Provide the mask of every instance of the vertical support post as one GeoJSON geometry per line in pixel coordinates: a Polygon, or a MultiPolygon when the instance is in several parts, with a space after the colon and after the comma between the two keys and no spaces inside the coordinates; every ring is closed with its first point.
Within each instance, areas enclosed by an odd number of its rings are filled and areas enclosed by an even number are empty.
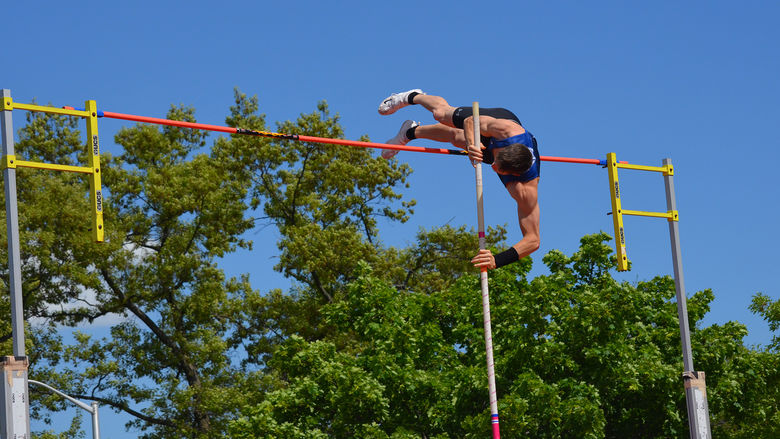
{"type": "Polygon", "coordinates": [[[100,439],[99,423],[98,408],[99,406],[97,402],[91,402],[92,412],[91,410],[92,417],[93,439],[100,439]]]}
{"type": "Polygon", "coordinates": [[[624,271],[628,270],[628,262],[626,250],[622,211],[618,178],[618,167],[615,153],[608,153],[606,161],[609,175],[612,211],[614,230],[614,237],[616,245],[617,267],[618,271],[624,271]]]}
{"type": "MultiPolygon", "coordinates": [[[[13,357],[4,357],[0,361],[0,365],[3,375],[0,379],[0,390],[3,396],[2,400],[4,416],[0,419],[0,434],[7,438],[29,438],[29,410],[27,374],[28,359],[25,355],[23,306],[17,196],[15,168],[6,166],[3,170],[5,189],[6,219],[8,240],[9,282],[13,347],[13,357]]],[[[0,95],[2,102],[2,109],[0,117],[0,128],[2,139],[2,156],[14,156],[14,136],[12,120],[12,100],[10,90],[2,88],[0,95]]]]}
{"type": "MultiPolygon", "coordinates": [[[[689,422],[690,437],[694,439],[711,439],[710,425],[704,372],[694,372],[687,307],[687,301],[682,266],[678,221],[669,218],[669,225],[677,304],[684,368],[683,376],[689,422]]],[[[669,211],[677,211],[673,179],[673,170],[671,159],[665,158],[662,163],[669,168],[664,174],[664,179],[666,191],[667,207],[669,211]]]]}
{"type": "MultiPolygon", "coordinates": [[[[10,280],[9,284],[11,296],[11,315],[13,339],[13,356],[25,356],[21,268],[19,235],[17,194],[16,183],[16,169],[12,167],[6,167],[3,171],[5,189],[9,268],[10,280]]],[[[5,106],[5,102],[11,102],[10,90],[4,89],[0,92],[0,97],[4,102],[4,108],[2,112],[2,147],[4,156],[14,156],[14,136],[12,120],[12,111],[6,108],[12,105],[5,106]]]]}
{"type": "Polygon", "coordinates": [[[0,419],[0,437],[4,439],[30,439],[30,432],[28,386],[28,357],[5,356],[0,358],[1,383],[2,395],[3,415],[0,419]]]}
{"type": "MultiPolygon", "coordinates": [[[[491,322],[487,268],[482,268],[480,274],[480,279],[482,296],[483,314],[484,334],[486,349],[486,358],[488,379],[489,395],[489,400],[491,415],[492,435],[493,439],[500,439],[499,421],[497,403],[497,392],[495,382],[495,377],[493,353],[491,322]]],[[[484,216],[483,201],[483,185],[481,163],[475,163],[477,203],[479,247],[481,250],[486,248],[484,216]]],[[[474,141],[478,146],[480,141],[479,106],[477,102],[473,102],[474,141]]]]}
{"type": "Polygon", "coordinates": [[[87,135],[89,146],[89,165],[92,169],[92,173],[90,179],[90,197],[93,210],[93,220],[92,229],[93,239],[97,242],[104,242],[103,213],[103,201],[100,168],[100,153],[98,131],[98,121],[96,101],[92,100],[85,101],[85,110],[90,113],[86,119],[87,125],[87,135]]]}

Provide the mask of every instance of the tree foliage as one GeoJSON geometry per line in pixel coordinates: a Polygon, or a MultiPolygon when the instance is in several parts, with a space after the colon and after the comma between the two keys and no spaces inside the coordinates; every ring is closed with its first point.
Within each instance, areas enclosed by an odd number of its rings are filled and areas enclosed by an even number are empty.
{"type": "MultiPolygon", "coordinates": [[[[544,256],[551,273],[528,281],[529,261],[495,271],[490,281],[501,430],[509,437],[687,437],[687,419],[681,375],[682,367],[673,280],[665,276],[632,285],[614,280],[608,271],[615,266],[605,234],[583,237],[581,249],[569,258],[556,250],[544,256]]],[[[338,328],[339,337],[308,343],[294,337],[282,343],[283,358],[268,366],[284,385],[267,394],[264,403],[244,410],[244,415],[230,426],[236,437],[486,437],[489,427],[479,286],[476,276],[463,276],[451,288],[428,294],[401,291],[364,264],[344,295],[324,307],[326,322],[338,328]],[[322,370],[351,373],[354,379],[376,380],[372,394],[340,383],[322,370]],[[371,401],[374,413],[361,412],[342,392],[355,390],[354,400],[371,401]],[[365,429],[379,425],[382,431],[365,436],[365,429]],[[305,358],[311,367],[294,367],[305,358]],[[314,418],[295,415],[313,412],[314,418]]],[[[777,433],[777,354],[750,350],[741,345],[746,328],[738,323],[702,328],[696,325],[706,312],[713,292],[702,290],[688,300],[696,359],[708,376],[708,390],[715,437],[774,437],[777,433]]]]}
{"type": "MultiPolygon", "coordinates": [[[[407,221],[415,202],[404,197],[409,166],[380,159],[370,150],[246,136],[219,137],[210,142],[206,133],[178,128],[141,125],[121,129],[114,139],[123,152],[104,158],[106,244],[90,243],[87,181],[77,175],[26,170],[18,171],[25,313],[32,376],[78,397],[131,415],[130,426],[146,438],[268,437],[481,438],[490,430],[479,281],[468,261],[478,246],[474,231],[462,226],[445,225],[420,230],[414,242],[403,248],[385,247],[379,234],[382,221],[407,221]],[[247,231],[268,225],[278,230],[279,272],[294,281],[290,290],[265,290],[246,276],[228,278],[217,259],[252,245],[247,231]],[[76,331],[73,343],[64,344],[57,328],[85,325],[107,315],[117,319],[108,336],[98,338],[76,331]]],[[[542,258],[550,273],[530,279],[531,258],[491,272],[490,286],[501,431],[508,437],[644,437],[688,437],[678,325],[672,279],[662,276],[632,284],[612,278],[615,262],[605,233],[584,236],[579,250],[570,256],[553,250],[542,258]]],[[[769,348],[744,347],[745,326],[737,322],[706,326],[700,323],[715,295],[709,289],[691,295],[688,305],[696,369],[707,371],[707,387],[714,437],[746,438],[780,436],[777,337],[769,348]]],[[[69,164],[82,161],[84,148],[76,121],[58,115],[31,115],[20,132],[17,153],[27,159],[69,164]]],[[[322,101],[314,111],[277,126],[278,131],[326,137],[343,137],[339,120],[322,101]]],[[[257,99],[237,92],[226,122],[233,127],[268,130],[257,99]]],[[[751,306],[776,331],[780,325],[779,303],[759,293],[751,306]]],[[[61,400],[35,392],[33,415],[47,420],[51,411],[65,408],[61,400]]],[[[195,121],[193,108],[171,107],[168,118],[195,121]]],[[[501,246],[507,231],[500,226],[487,233],[490,246],[501,246]]],[[[76,423],[60,432],[43,432],[38,437],[76,437],[76,423]]],[[[10,350],[10,324],[0,322],[0,341],[10,350]]],[[[0,306],[8,313],[7,285],[0,306]]],[[[7,255],[0,253],[2,271],[7,269],[7,255]]]]}

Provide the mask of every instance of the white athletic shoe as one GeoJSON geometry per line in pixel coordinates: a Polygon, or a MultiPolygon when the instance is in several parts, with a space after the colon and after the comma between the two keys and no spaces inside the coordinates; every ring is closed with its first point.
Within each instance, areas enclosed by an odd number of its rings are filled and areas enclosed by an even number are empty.
{"type": "Polygon", "coordinates": [[[378,112],[382,115],[387,115],[392,114],[399,109],[409,105],[408,100],[409,93],[416,92],[420,94],[426,94],[420,89],[414,89],[405,92],[395,93],[384,100],[379,106],[378,112]]]}
{"type": "MultiPolygon", "coordinates": [[[[407,138],[406,134],[409,129],[416,127],[420,125],[420,123],[412,120],[406,120],[402,125],[395,137],[392,138],[384,143],[396,145],[405,145],[411,140],[407,138]]],[[[395,150],[383,149],[381,155],[384,159],[389,159],[395,156],[399,151],[395,150]]]]}

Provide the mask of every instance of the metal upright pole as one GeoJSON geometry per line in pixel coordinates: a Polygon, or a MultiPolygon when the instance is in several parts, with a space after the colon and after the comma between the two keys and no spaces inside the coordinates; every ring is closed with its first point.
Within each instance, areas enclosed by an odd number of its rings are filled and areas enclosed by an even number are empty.
{"type": "Polygon", "coordinates": [[[9,89],[1,89],[0,94],[2,105],[0,129],[2,133],[3,174],[5,186],[6,217],[8,240],[9,282],[13,347],[13,356],[0,357],[0,369],[3,373],[0,386],[3,394],[2,402],[5,415],[1,419],[0,438],[4,439],[29,438],[30,431],[29,418],[29,405],[27,375],[28,361],[25,355],[24,336],[24,326],[21,269],[16,182],[14,159],[14,134],[10,106],[11,94],[9,89]]]}
{"type": "MultiPolygon", "coordinates": [[[[13,356],[25,356],[24,335],[24,325],[22,295],[22,288],[17,198],[15,168],[6,167],[3,171],[5,186],[7,229],[8,237],[8,252],[10,279],[11,307],[11,314],[13,341],[13,356]]],[[[3,156],[14,156],[14,137],[11,111],[2,111],[2,142],[3,156]]],[[[0,99],[11,98],[10,90],[4,89],[0,92],[0,99]]]]}
{"type": "Polygon", "coordinates": [[[92,412],[91,410],[92,417],[93,435],[93,439],[100,439],[99,424],[98,410],[99,406],[97,402],[91,402],[92,412]]]}
{"type": "MultiPolygon", "coordinates": [[[[689,422],[690,437],[694,439],[711,439],[710,425],[704,372],[695,372],[691,347],[686,294],[682,266],[678,221],[669,219],[669,225],[677,303],[684,368],[683,376],[689,422]]],[[[666,191],[667,207],[670,212],[677,212],[673,178],[673,171],[664,173],[664,179],[666,191]]],[[[662,161],[669,170],[673,170],[671,160],[667,158],[662,161]]]]}
{"type": "MultiPolygon", "coordinates": [[[[497,405],[497,394],[495,382],[495,377],[493,353],[491,321],[488,283],[487,268],[482,268],[480,274],[482,297],[483,313],[484,335],[486,347],[486,358],[488,379],[489,395],[489,401],[491,413],[492,434],[494,439],[500,439],[499,421],[497,405]]],[[[477,163],[475,167],[477,200],[479,248],[481,250],[486,248],[483,201],[483,185],[481,164],[477,163]]],[[[480,145],[479,107],[477,102],[473,102],[474,141],[476,145],[480,145]]]]}

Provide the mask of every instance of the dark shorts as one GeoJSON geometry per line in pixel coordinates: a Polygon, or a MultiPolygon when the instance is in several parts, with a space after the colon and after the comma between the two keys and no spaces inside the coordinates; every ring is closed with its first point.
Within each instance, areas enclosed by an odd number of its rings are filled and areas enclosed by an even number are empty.
{"type": "MultiPolygon", "coordinates": [[[[522,124],[516,115],[507,109],[501,108],[479,108],[479,114],[489,116],[498,119],[506,119],[515,121],[522,126],[522,124]]],[[[458,107],[454,110],[452,118],[453,125],[459,129],[463,129],[464,120],[472,115],[473,111],[472,107],[467,107],[458,107]]]]}

